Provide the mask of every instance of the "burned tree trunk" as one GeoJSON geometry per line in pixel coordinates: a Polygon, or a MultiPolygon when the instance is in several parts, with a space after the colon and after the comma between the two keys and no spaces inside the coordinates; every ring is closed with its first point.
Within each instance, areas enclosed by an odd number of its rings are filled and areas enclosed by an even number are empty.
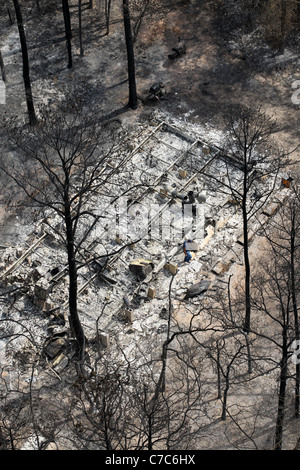
{"type": "Polygon", "coordinates": [[[245,274],[245,318],[244,330],[247,334],[250,329],[251,305],[250,282],[250,269],[249,248],[248,225],[247,202],[247,182],[248,178],[247,161],[247,157],[245,154],[244,175],[244,181],[242,203],[243,232],[244,249],[243,252],[244,256],[245,274]]]}
{"type": "MultiPolygon", "coordinates": [[[[298,305],[297,297],[298,291],[296,278],[297,266],[296,261],[297,245],[298,245],[296,237],[297,237],[297,229],[299,229],[296,219],[298,212],[296,215],[296,206],[293,207],[294,212],[292,212],[291,217],[290,251],[291,250],[290,256],[291,276],[292,305],[294,316],[294,320],[295,338],[298,342],[300,338],[299,326],[298,305]]],[[[299,417],[300,397],[300,365],[297,361],[295,368],[295,417],[298,418],[299,417]]]]}
{"type": "MultiPolygon", "coordinates": [[[[291,249],[290,261],[291,267],[291,279],[292,301],[294,317],[295,338],[298,342],[300,338],[299,324],[298,305],[297,296],[298,292],[296,278],[297,267],[296,260],[297,247],[299,247],[296,237],[297,237],[297,231],[299,222],[298,220],[296,224],[296,217],[299,215],[295,213],[296,210],[295,205],[293,208],[294,211],[291,215],[291,241],[290,239],[291,249]]],[[[296,365],[295,390],[295,417],[298,418],[299,417],[300,397],[300,365],[297,361],[296,365]]]]}
{"type": "Polygon", "coordinates": [[[10,10],[11,9],[7,8],[7,12],[9,17],[10,25],[11,27],[13,24],[13,20],[11,15],[10,10]]]}
{"type": "Polygon", "coordinates": [[[111,0],[105,0],[105,11],[106,29],[106,34],[109,35],[110,29],[110,18],[111,4],[111,0]]]}
{"type": "Polygon", "coordinates": [[[78,0],[78,13],[79,31],[79,36],[80,52],[80,56],[83,56],[84,54],[82,36],[82,0],[78,0]]]}
{"type": "Polygon", "coordinates": [[[228,141],[227,146],[228,154],[235,158],[236,168],[241,172],[242,184],[238,182],[234,184],[230,181],[227,186],[234,198],[239,202],[242,211],[243,229],[243,248],[245,271],[245,312],[244,331],[249,334],[251,327],[251,285],[250,281],[251,275],[251,265],[249,253],[249,223],[268,202],[277,184],[278,174],[289,162],[286,154],[275,146],[272,140],[272,135],[277,129],[276,123],[263,112],[259,106],[250,108],[242,106],[229,107],[229,111],[225,118],[228,131],[228,141]],[[269,186],[256,198],[251,198],[251,192],[260,184],[262,175],[266,175],[270,182],[269,186]]]}
{"type": "MultiPolygon", "coordinates": [[[[84,111],[81,103],[66,101],[54,114],[51,106],[40,107],[39,125],[29,129],[20,126],[9,119],[4,122],[3,129],[8,140],[7,145],[15,147],[19,159],[17,165],[12,158],[0,159],[0,168],[17,186],[23,190],[31,205],[49,210],[59,218],[62,223],[57,226],[52,223],[51,228],[60,239],[65,249],[67,261],[65,267],[68,273],[68,289],[69,323],[72,334],[76,341],[76,357],[79,369],[84,362],[85,344],[84,328],[81,324],[77,302],[79,270],[91,263],[90,254],[86,260],[85,243],[92,233],[99,218],[92,208],[87,208],[86,204],[90,197],[100,185],[109,184],[111,174],[104,180],[102,176],[108,159],[119,141],[114,127],[109,129],[100,126],[100,116],[84,111]],[[104,149],[104,138],[109,148],[104,149]]],[[[95,260],[99,256],[95,253],[95,260]]]]}
{"type": "Polygon", "coordinates": [[[286,0],[282,0],[281,3],[280,25],[280,36],[279,51],[282,55],[284,53],[286,37],[286,25],[287,7],[286,0]]]}
{"type": "Polygon", "coordinates": [[[68,0],[62,0],[62,5],[64,20],[66,37],[68,56],[68,68],[72,68],[73,64],[72,57],[72,50],[71,43],[72,35],[71,24],[69,6],[68,0]]]}
{"type": "Polygon", "coordinates": [[[25,89],[26,100],[29,118],[30,125],[36,124],[37,120],[34,107],[31,85],[29,64],[27,44],[24,27],[22,15],[20,7],[18,0],[13,0],[14,4],[18,27],[20,39],[22,53],[23,67],[23,77],[25,89]]]}
{"type": "Polygon", "coordinates": [[[282,448],[283,428],[285,413],[286,390],[288,374],[287,360],[288,358],[288,349],[287,345],[288,341],[287,336],[287,329],[285,324],[283,328],[283,333],[282,358],[280,364],[280,371],[278,403],[277,415],[276,424],[275,435],[275,439],[274,450],[281,450],[282,448]]]}
{"type": "Polygon", "coordinates": [[[138,105],[138,101],[136,88],[135,67],[133,40],[131,28],[131,24],[128,0],[123,0],[123,13],[124,23],[125,37],[127,53],[128,72],[129,90],[129,107],[132,109],[137,109],[138,105]]]}
{"type": "Polygon", "coordinates": [[[81,323],[78,315],[77,300],[78,289],[77,276],[77,271],[75,253],[74,233],[70,206],[67,200],[65,206],[65,225],[66,229],[67,251],[68,258],[69,280],[69,319],[71,330],[76,338],[77,346],[77,356],[83,363],[85,348],[85,337],[81,323]]]}
{"type": "Polygon", "coordinates": [[[0,64],[1,74],[3,82],[6,82],[6,76],[4,63],[1,51],[0,49],[0,64]]]}

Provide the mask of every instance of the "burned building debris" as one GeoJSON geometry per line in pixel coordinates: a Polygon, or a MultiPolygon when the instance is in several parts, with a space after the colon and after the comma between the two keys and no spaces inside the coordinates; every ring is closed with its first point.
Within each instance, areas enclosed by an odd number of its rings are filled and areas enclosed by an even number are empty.
{"type": "MultiPolygon", "coordinates": [[[[230,158],[223,153],[219,143],[205,140],[187,124],[179,126],[167,121],[157,119],[142,128],[140,132],[131,136],[128,156],[118,171],[124,193],[128,192],[128,198],[118,201],[118,212],[114,211],[116,206],[114,192],[108,184],[104,191],[96,192],[88,204],[89,211],[97,211],[99,221],[81,248],[91,262],[86,262],[79,275],[78,305],[88,342],[96,339],[103,348],[110,348],[116,338],[127,347],[131,340],[126,332],[134,332],[136,340],[150,331],[163,331],[167,323],[168,301],[170,278],[175,277],[173,292],[174,309],[179,308],[181,302],[200,302],[220,280],[224,280],[235,262],[240,262],[242,253],[241,236],[241,216],[238,205],[230,203],[232,197],[210,180],[209,173],[217,175],[220,180],[232,179],[231,183],[240,179],[239,171],[235,165],[229,166],[230,158]]],[[[57,366],[67,365],[70,352],[69,342],[71,338],[66,334],[68,322],[68,291],[66,254],[51,226],[57,227],[58,219],[50,212],[47,216],[47,226],[42,222],[38,223],[26,240],[26,245],[14,249],[7,247],[1,250],[1,263],[2,271],[0,279],[2,289],[9,289],[16,284],[21,288],[21,294],[15,301],[20,311],[26,307],[26,311],[41,312],[45,318],[48,335],[44,340],[44,350],[49,361],[57,366]],[[28,299],[32,300],[32,307],[28,306],[28,299]]],[[[266,223],[273,212],[270,201],[251,228],[254,234],[257,226],[266,223]]],[[[279,188],[282,199],[285,189],[279,188]]],[[[43,337],[43,328],[39,328],[39,334],[43,337]]],[[[118,165],[117,153],[114,165],[118,165]]]]}
{"type": "Polygon", "coordinates": [[[186,54],[186,45],[184,41],[180,40],[180,38],[179,37],[178,42],[172,49],[172,51],[168,56],[169,60],[171,60],[173,61],[177,59],[181,56],[185,54],[186,54]]]}
{"type": "Polygon", "coordinates": [[[150,88],[148,96],[148,100],[151,101],[158,101],[163,98],[166,93],[165,85],[161,82],[157,82],[159,83],[154,83],[150,88]]]}

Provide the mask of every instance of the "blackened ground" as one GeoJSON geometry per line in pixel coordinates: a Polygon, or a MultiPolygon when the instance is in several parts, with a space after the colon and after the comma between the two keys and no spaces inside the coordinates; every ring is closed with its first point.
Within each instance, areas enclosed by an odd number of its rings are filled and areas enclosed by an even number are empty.
{"type": "MultiPolygon", "coordinates": [[[[110,35],[106,35],[104,11],[90,10],[85,2],[82,16],[84,57],[79,56],[78,20],[77,1],[70,1],[73,32],[73,49],[74,65],[72,69],[67,69],[67,53],[60,2],[42,2],[42,17],[35,11],[34,2],[29,2],[26,10],[23,5],[23,14],[26,26],[33,91],[36,107],[43,103],[50,103],[54,110],[59,101],[68,98],[81,99],[90,112],[99,107],[103,120],[118,116],[126,126],[148,119],[156,108],[192,123],[207,124],[219,130],[223,127],[222,115],[229,103],[259,104],[277,119],[282,131],[276,136],[281,145],[288,150],[298,146],[299,113],[300,105],[292,103],[292,83],[299,78],[299,55],[296,47],[287,47],[283,55],[276,55],[264,42],[257,32],[248,33],[242,32],[230,36],[225,22],[220,20],[219,13],[215,8],[216,1],[198,0],[161,0],[159,9],[145,16],[135,45],[136,75],[138,92],[141,99],[137,111],[127,109],[128,95],[126,53],[121,5],[120,0],[114,2],[111,17],[110,35]],[[162,81],[167,89],[164,99],[156,103],[144,103],[152,83],[162,81]],[[180,37],[186,44],[186,54],[174,61],[169,61],[168,56],[180,37]]],[[[0,105],[1,114],[23,116],[26,120],[26,107],[22,77],[22,63],[18,33],[16,24],[11,25],[4,5],[0,17],[0,45],[6,69],[7,83],[7,105],[0,105]]],[[[1,214],[5,216],[4,208],[9,195],[3,190],[1,196],[1,214]]],[[[2,177],[2,187],[6,188],[7,183],[2,177]]],[[[296,151],[293,158],[298,159],[296,151]]]]}

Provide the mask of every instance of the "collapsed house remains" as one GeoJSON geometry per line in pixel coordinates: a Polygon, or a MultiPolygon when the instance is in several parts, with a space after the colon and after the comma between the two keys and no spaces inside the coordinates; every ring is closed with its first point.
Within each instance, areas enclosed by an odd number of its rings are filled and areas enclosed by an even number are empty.
{"type": "MultiPolygon", "coordinates": [[[[99,257],[79,271],[79,281],[78,300],[80,317],[87,339],[92,341],[97,337],[103,348],[110,348],[116,338],[125,345],[133,341],[126,333],[134,333],[136,342],[150,331],[164,332],[167,324],[168,296],[170,281],[175,275],[172,291],[175,312],[182,302],[201,301],[201,295],[213,294],[215,286],[226,287],[226,277],[232,265],[242,259],[242,221],[239,208],[229,193],[224,192],[208,175],[215,173],[220,181],[238,184],[241,180],[241,175],[236,165],[231,165],[231,157],[227,155],[215,144],[195,137],[188,129],[172,125],[166,121],[156,122],[144,127],[139,135],[133,136],[130,142],[130,152],[123,169],[129,190],[125,203],[117,214],[110,211],[113,197],[108,188],[88,202],[90,208],[97,208],[101,225],[96,227],[85,242],[84,251],[91,258],[99,257]]],[[[15,289],[15,303],[21,311],[29,313],[31,307],[43,312],[47,320],[47,332],[45,351],[54,368],[58,370],[67,363],[66,344],[68,314],[67,263],[66,254],[51,226],[56,226],[58,222],[55,216],[50,214],[46,223],[39,223],[26,242],[27,246],[18,248],[18,257],[11,247],[2,250],[2,272],[0,276],[1,290],[15,289]]],[[[252,223],[250,239],[256,231],[275,211],[279,203],[274,199],[271,212],[266,207],[252,223]]]]}

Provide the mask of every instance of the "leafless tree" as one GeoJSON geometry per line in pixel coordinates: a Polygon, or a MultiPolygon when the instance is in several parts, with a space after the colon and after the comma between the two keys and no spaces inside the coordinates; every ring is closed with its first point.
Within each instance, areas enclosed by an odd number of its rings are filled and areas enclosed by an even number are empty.
{"type": "Polygon", "coordinates": [[[250,223],[268,202],[275,189],[280,186],[280,171],[288,165],[289,161],[284,151],[278,148],[272,140],[272,136],[277,130],[276,122],[258,107],[249,108],[243,105],[230,105],[225,115],[225,120],[227,135],[227,141],[225,145],[225,151],[227,155],[226,166],[226,180],[221,182],[218,176],[210,174],[209,177],[223,188],[224,192],[231,195],[233,201],[238,204],[242,213],[243,237],[243,250],[245,270],[245,309],[244,328],[245,332],[250,331],[251,305],[251,298],[250,285],[251,269],[249,253],[249,235],[250,223]]]}
{"type": "Polygon", "coordinates": [[[31,86],[30,71],[27,44],[22,14],[19,2],[18,0],[13,0],[17,21],[20,39],[21,45],[23,65],[23,77],[25,89],[26,100],[29,119],[30,126],[36,124],[37,120],[34,105],[32,91],[31,86]]]}
{"type": "MultiPolygon", "coordinates": [[[[275,257],[281,259],[283,271],[290,285],[292,306],[291,307],[294,319],[295,338],[296,342],[300,339],[298,306],[299,302],[299,282],[297,276],[297,272],[299,271],[300,227],[299,196],[299,189],[297,179],[290,189],[286,199],[269,225],[263,233],[267,238],[271,246],[275,257]]],[[[300,369],[298,362],[295,367],[295,416],[299,417],[300,369]]]]}
{"type": "Polygon", "coordinates": [[[264,260],[264,264],[259,273],[256,273],[253,279],[253,285],[254,295],[252,299],[253,308],[260,317],[260,321],[256,321],[251,330],[255,334],[260,338],[265,340],[269,345],[270,352],[269,356],[272,360],[275,368],[279,368],[279,382],[277,414],[274,441],[274,448],[278,450],[282,449],[283,441],[284,420],[286,412],[286,401],[288,381],[290,377],[289,366],[292,354],[291,347],[295,337],[295,327],[293,319],[293,289],[291,279],[291,275],[283,257],[271,249],[269,253],[269,261],[264,260]]]}
{"type": "Polygon", "coordinates": [[[154,350],[155,338],[143,345],[136,344],[136,353],[139,358],[139,364],[127,357],[125,352],[119,345],[110,356],[105,353],[95,361],[91,375],[82,378],[76,382],[72,406],[66,413],[72,416],[69,427],[80,448],[93,449],[121,450],[188,449],[196,444],[202,424],[201,418],[203,402],[201,378],[202,374],[201,360],[198,350],[193,351],[186,349],[183,343],[177,343],[166,366],[167,386],[163,392],[159,385],[160,363],[154,350]]]}
{"type": "Polygon", "coordinates": [[[125,38],[127,54],[128,73],[129,91],[129,107],[132,109],[136,109],[138,106],[138,101],[136,87],[135,64],[134,51],[133,36],[132,38],[131,20],[129,6],[129,0],[123,0],[123,14],[124,24],[125,38]]]}
{"type": "Polygon", "coordinates": [[[0,48],[0,64],[1,74],[3,82],[6,82],[6,75],[4,63],[2,53],[0,48]]]}
{"type": "Polygon", "coordinates": [[[105,0],[105,11],[106,29],[106,34],[109,35],[110,29],[110,24],[111,6],[111,0],[105,0]]]}
{"type": "Polygon", "coordinates": [[[78,0],[78,14],[79,32],[79,38],[80,52],[80,56],[83,56],[84,54],[83,44],[82,33],[82,0],[78,0]]]}
{"type": "MultiPolygon", "coordinates": [[[[106,147],[104,143],[104,126],[100,126],[95,116],[88,115],[78,103],[70,102],[62,105],[60,109],[53,112],[51,108],[40,108],[40,124],[33,129],[21,128],[12,121],[5,123],[7,134],[13,144],[18,151],[19,160],[5,159],[1,160],[1,169],[7,175],[23,190],[30,204],[50,209],[59,216],[61,223],[51,227],[60,237],[66,248],[68,260],[70,325],[78,343],[79,357],[83,358],[85,341],[84,334],[78,314],[77,305],[77,286],[78,270],[87,263],[84,241],[90,235],[100,217],[88,207],[89,198],[114,175],[118,173],[118,165],[114,168],[107,166],[106,161],[116,147],[118,140],[114,130],[110,127],[106,127],[106,147]]],[[[89,252],[88,256],[89,262],[94,258],[89,252]]]]}
{"type": "Polygon", "coordinates": [[[62,0],[62,8],[64,20],[65,30],[66,39],[68,55],[68,68],[72,68],[73,64],[72,53],[72,49],[71,42],[72,36],[71,19],[69,5],[69,1],[67,0],[62,0]]]}
{"type": "Polygon", "coordinates": [[[0,386],[1,405],[0,408],[0,432],[3,443],[7,450],[17,450],[31,436],[35,436],[37,443],[39,439],[37,422],[35,412],[35,405],[37,396],[34,385],[34,377],[41,355],[33,335],[22,321],[11,318],[5,318],[0,321],[0,340],[6,344],[1,363],[0,386]],[[11,360],[5,358],[10,355],[13,350],[13,366],[11,360]]]}

